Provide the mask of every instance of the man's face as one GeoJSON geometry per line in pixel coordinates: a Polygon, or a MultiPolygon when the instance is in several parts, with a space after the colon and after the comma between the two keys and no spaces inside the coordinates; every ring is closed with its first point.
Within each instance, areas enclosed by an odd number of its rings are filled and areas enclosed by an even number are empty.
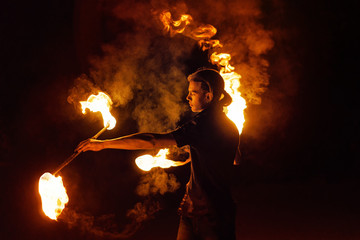
{"type": "Polygon", "coordinates": [[[189,92],[186,98],[188,101],[192,111],[195,112],[200,112],[206,108],[211,100],[209,92],[206,91],[201,88],[201,82],[190,81],[189,83],[188,92],[189,92]]]}

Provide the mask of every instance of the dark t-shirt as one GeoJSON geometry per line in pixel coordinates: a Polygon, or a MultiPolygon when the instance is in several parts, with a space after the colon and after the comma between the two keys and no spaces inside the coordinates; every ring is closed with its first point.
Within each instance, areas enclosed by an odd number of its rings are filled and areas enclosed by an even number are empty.
{"type": "Polygon", "coordinates": [[[172,134],[179,148],[185,145],[190,145],[191,161],[191,173],[184,198],[180,208],[182,214],[190,216],[193,215],[199,215],[222,211],[233,206],[230,190],[231,177],[233,172],[233,163],[238,145],[239,141],[239,133],[234,123],[223,113],[222,108],[214,106],[204,110],[195,116],[193,119],[172,132],[172,134]]]}

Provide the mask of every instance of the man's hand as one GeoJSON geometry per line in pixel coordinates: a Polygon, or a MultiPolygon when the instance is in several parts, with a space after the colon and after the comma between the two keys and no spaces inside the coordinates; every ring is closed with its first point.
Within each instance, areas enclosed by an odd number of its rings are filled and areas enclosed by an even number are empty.
{"type": "Polygon", "coordinates": [[[82,141],[77,147],[75,150],[77,152],[94,151],[99,151],[103,149],[104,149],[104,144],[102,140],[90,139],[89,139],[82,141]]]}

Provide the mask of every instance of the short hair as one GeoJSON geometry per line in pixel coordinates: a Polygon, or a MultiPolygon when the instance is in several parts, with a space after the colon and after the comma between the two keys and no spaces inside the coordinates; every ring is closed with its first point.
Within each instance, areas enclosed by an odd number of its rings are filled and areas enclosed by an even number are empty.
{"type": "Polygon", "coordinates": [[[232,102],[232,98],[230,96],[224,89],[224,80],[218,71],[208,68],[201,68],[187,77],[188,81],[202,82],[201,83],[201,88],[206,91],[214,93],[213,94],[213,101],[220,103],[224,106],[228,106],[232,102]]]}

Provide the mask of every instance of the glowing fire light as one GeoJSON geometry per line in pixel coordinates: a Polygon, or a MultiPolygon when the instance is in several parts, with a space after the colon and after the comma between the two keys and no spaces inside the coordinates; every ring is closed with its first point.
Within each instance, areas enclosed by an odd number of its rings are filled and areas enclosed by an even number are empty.
{"type": "Polygon", "coordinates": [[[65,207],[65,204],[68,203],[69,199],[66,193],[66,189],[63,185],[62,179],[60,176],[56,177],[50,173],[46,172],[40,177],[39,182],[39,192],[41,196],[42,204],[42,208],[46,216],[47,216],[51,219],[56,220],[57,218],[65,207]]]}
{"type": "Polygon", "coordinates": [[[104,123],[104,127],[109,126],[106,130],[110,130],[114,128],[116,124],[116,119],[112,116],[110,112],[110,108],[112,104],[112,102],[109,96],[102,92],[98,92],[100,93],[97,95],[92,95],[86,100],[88,101],[82,101],[80,102],[82,109],[83,114],[85,114],[87,108],[88,109],[93,112],[101,112],[103,119],[104,123]]]}
{"type": "MultiPolygon", "coordinates": [[[[42,175],[39,180],[39,192],[41,197],[42,203],[42,207],[45,214],[47,216],[51,219],[56,220],[61,213],[69,199],[66,193],[66,189],[63,185],[62,179],[60,176],[56,177],[48,172],[42,175]]],[[[84,114],[86,109],[89,109],[94,112],[100,112],[102,115],[104,123],[104,128],[93,137],[95,139],[103,132],[107,129],[109,130],[114,128],[116,124],[115,118],[111,115],[110,110],[112,103],[111,99],[105,93],[101,92],[97,95],[92,95],[85,101],[80,102],[84,114]]],[[[81,153],[75,153],[62,164],[55,173],[55,174],[59,171],[81,153]]]]}
{"type": "Polygon", "coordinates": [[[244,110],[247,106],[246,105],[246,101],[242,98],[240,90],[239,91],[240,85],[240,81],[241,75],[240,75],[234,71],[235,69],[229,62],[231,58],[231,55],[226,53],[217,54],[215,51],[211,56],[210,59],[213,64],[216,64],[221,67],[220,74],[223,78],[225,83],[225,89],[228,94],[232,97],[233,101],[229,106],[225,108],[225,112],[229,119],[230,119],[234,122],[238,129],[240,134],[241,134],[245,120],[244,115],[244,110]]]}
{"type": "Polygon", "coordinates": [[[182,15],[180,19],[178,20],[173,20],[170,12],[169,11],[165,11],[160,14],[160,19],[162,22],[164,26],[164,30],[170,32],[171,37],[172,36],[178,33],[183,33],[187,25],[189,25],[192,21],[192,17],[189,15],[185,15],[187,14],[182,15]]]}
{"type": "Polygon", "coordinates": [[[220,42],[219,40],[215,40],[211,39],[212,40],[206,39],[204,40],[202,40],[198,41],[199,46],[201,47],[202,51],[208,50],[209,49],[218,47],[219,48],[223,47],[223,46],[220,42]]]}
{"type": "Polygon", "coordinates": [[[192,31],[191,34],[190,34],[193,39],[201,40],[204,39],[208,39],[215,35],[217,33],[217,29],[211,25],[207,24],[209,25],[204,25],[197,28],[192,31]]]}
{"type": "Polygon", "coordinates": [[[160,149],[156,156],[148,155],[143,155],[137,158],[136,159],[135,161],[138,167],[144,171],[149,171],[153,168],[155,167],[168,168],[176,166],[181,166],[186,164],[191,160],[183,161],[185,162],[179,161],[175,161],[167,159],[166,160],[166,156],[169,152],[169,149],[165,148],[167,149],[160,149]]]}

